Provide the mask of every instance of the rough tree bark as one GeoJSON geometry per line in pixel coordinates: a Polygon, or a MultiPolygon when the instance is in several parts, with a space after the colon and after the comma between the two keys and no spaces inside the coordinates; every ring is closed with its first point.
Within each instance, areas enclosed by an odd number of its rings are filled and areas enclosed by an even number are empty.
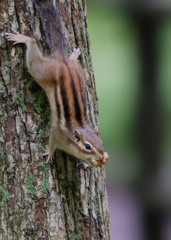
{"type": "MultiPolygon", "coordinates": [[[[4,33],[11,32],[12,28],[28,36],[32,36],[38,40],[40,48],[46,49],[45,36],[43,31],[38,12],[34,5],[33,0],[0,0],[0,58],[1,62],[0,75],[0,239],[23,239],[82,239],[86,240],[91,239],[110,239],[110,221],[105,181],[105,168],[101,167],[97,169],[59,150],[56,151],[56,159],[53,166],[46,165],[41,153],[47,150],[50,124],[50,109],[45,94],[28,73],[25,60],[25,54],[26,48],[22,44],[14,46],[5,40],[4,33]]],[[[87,29],[87,19],[86,4],[85,0],[60,0],[60,7],[66,35],[68,42],[68,54],[70,54],[75,46],[82,48],[81,61],[86,80],[86,93],[87,113],[94,127],[98,122],[98,110],[94,76],[90,51],[90,44],[87,29]]]]}

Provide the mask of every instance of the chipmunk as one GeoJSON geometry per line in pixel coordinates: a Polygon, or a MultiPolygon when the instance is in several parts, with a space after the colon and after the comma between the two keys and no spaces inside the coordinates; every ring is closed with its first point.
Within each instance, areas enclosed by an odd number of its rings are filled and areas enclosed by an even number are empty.
{"type": "Polygon", "coordinates": [[[98,167],[106,163],[108,159],[108,154],[103,149],[102,141],[98,136],[98,128],[93,129],[89,126],[86,111],[85,103],[83,95],[85,90],[85,81],[83,73],[77,59],[81,53],[80,49],[74,49],[69,58],[67,57],[66,50],[66,40],[62,29],[60,13],[55,0],[35,0],[36,6],[40,14],[46,34],[46,40],[49,45],[53,55],[49,57],[45,57],[40,50],[35,39],[22,35],[12,29],[14,33],[6,33],[8,41],[14,42],[13,45],[21,43],[25,43],[27,47],[26,56],[26,61],[29,72],[36,81],[44,90],[48,98],[50,105],[52,117],[52,121],[50,133],[49,148],[49,152],[42,155],[44,156],[48,156],[46,163],[53,160],[52,158],[56,149],[61,149],[83,160],[90,162],[94,167],[98,167]]]}

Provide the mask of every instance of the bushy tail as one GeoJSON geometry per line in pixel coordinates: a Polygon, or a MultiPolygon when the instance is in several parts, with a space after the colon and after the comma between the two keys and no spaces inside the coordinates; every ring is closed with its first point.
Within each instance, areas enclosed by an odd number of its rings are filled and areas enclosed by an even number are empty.
{"type": "Polygon", "coordinates": [[[36,6],[39,11],[41,19],[43,23],[44,28],[46,35],[46,41],[49,45],[51,49],[52,53],[57,51],[62,52],[66,52],[67,48],[67,43],[64,32],[62,26],[62,22],[59,9],[57,5],[56,0],[35,0],[35,2],[36,6]]]}

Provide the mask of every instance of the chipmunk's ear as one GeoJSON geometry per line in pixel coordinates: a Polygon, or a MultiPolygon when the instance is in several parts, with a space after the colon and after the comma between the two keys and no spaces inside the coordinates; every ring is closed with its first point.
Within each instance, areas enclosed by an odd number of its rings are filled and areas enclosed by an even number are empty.
{"type": "Polygon", "coordinates": [[[97,128],[97,124],[94,129],[95,134],[97,134],[98,136],[99,131],[98,126],[97,128]]]}
{"type": "Polygon", "coordinates": [[[81,137],[81,132],[80,134],[79,130],[75,129],[74,132],[75,141],[78,142],[80,141],[81,137]]]}

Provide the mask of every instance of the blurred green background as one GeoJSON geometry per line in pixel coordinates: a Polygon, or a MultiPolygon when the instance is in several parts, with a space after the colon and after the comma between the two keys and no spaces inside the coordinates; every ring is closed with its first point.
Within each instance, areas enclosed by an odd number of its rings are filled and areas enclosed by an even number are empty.
{"type": "Polygon", "coordinates": [[[137,117],[141,91],[139,62],[138,43],[135,26],[127,14],[117,10],[109,5],[101,4],[88,1],[87,7],[88,17],[88,27],[91,44],[91,50],[96,83],[97,93],[99,101],[100,129],[106,152],[109,152],[110,160],[106,166],[107,172],[107,181],[111,181],[128,182],[133,180],[138,173],[140,165],[135,142],[136,141],[135,130],[137,122],[137,117]]]}
{"type": "Polygon", "coordinates": [[[91,51],[97,91],[99,101],[100,129],[104,146],[110,157],[108,162],[105,166],[106,170],[109,201],[109,205],[112,219],[112,239],[121,240],[121,239],[130,240],[148,239],[153,240],[171,240],[171,196],[170,192],[171,186],[171,84],[171,15],[162,16],[162,21],[158,24],[156,38],[157,59],[156,74],[156,81],[159,113],[161,130],[160,147],[157,149],[159,161],[156,175],[151,177],[147,184],[150,189],[140,194],[141,190],[141,184],[138,189],[131,187],[136,185],[142,170],[143,158],[139,150],[138,129],[139,125],[141,102],[143,97],[142,82],[141,56],[137,26],[130,13],[126,8],[119,7],[112,1],[105,1],[87,0],[88,30],[91,43],[91,51]],[[157,229],[156,238],[150,237],[148,228],[152,228],[157,229]],[[132,221],[130,229],[125,230],[125,237],[119,232],[124,232],[124,227],[132,221]],[[154,197],[144,201],[144,197],[149,192],[154,197]],[[126,209],[126,203],[121,204],[123,199],[128,199],[128,205],[126,209]],[[122,210],[117,215],[117,211],[120,207],[122,210]],[[135,230],[136,234],[131,234],[130,232],[135,230]],[[117,224],[119,218],[120,220],[120,225],[117,224]],[[124,195],[120,191],[124,189],[124,195]],[[125,215],[129,212],[129,216],[125,215]]]}

